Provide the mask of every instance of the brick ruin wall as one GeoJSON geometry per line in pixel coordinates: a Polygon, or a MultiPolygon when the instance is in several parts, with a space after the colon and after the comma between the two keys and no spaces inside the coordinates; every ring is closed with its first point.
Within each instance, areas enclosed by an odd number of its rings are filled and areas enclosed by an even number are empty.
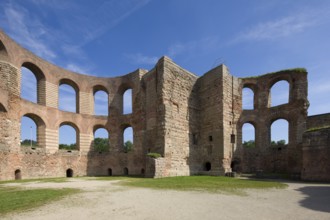
{"type": "Polygon", "coordinates": [[[72,169],[75,176],[94,175],[122,175],[126,174],[153,177],[178,176],[199,174],[222,175],[232,171],[241,172],[256,172],[262,170],[266,172],[282,172],[301,175],[303,179],[322,180],[329,180],[329,159],[322,159],[322,164],[317,164],[318,158],[330,158],[328,141],[329,129],[310,131],[306,129],[330,121],[328,115],[307,117],[308,102],[307,97],[307,73],[295,70],[290,70],[248,78],[237,78],[231,75],[227,67],[222,64],[199,77],[182,68],[166,57],[161,58],[154,67],[149,71],[139,69],[124,76],[112,78],[101,78],[73,73],[42,60],[18,45],[0,31],[0,179],[15,179],[15,171],[20,170],[22,178],[60,177],[65,176],[68,169],[72,169]],[[26,67],[34,73],[37,79],[37,104],[20,98],[21,84],[21,67],[26,67]],[[286,119],[289,124],[289,143],[280,149],[272,147],[270,143],[270,126],[276,119],[286,119]],[[22,116],[28,116],[36,122],[38,148],[20,147],[20,125],[22,116]],[[71,86],[77,91],[76,113],[62,111],[58,109],[59,87],[63,83],[71,86]],[[289,103],[270,108],[270,89],[277,81],[286,80],[290,84],[289,103]],[[72,125],[77,131],[77,150],[68,151],[59,149],[59,127],[64,124],[72,125]],[[94,116],[94,93],[100,90],[107,92],[109,103],[109,116],[94,116]],[[104,128],[109,132],[110,152],[96,152],[93,147],[94,132],[98,128],[104,128]],[[249,123],[255,127],[255,148],[244,148],[242,144],[242,125],[249,123]],[[123,130],[130,125],[133,129],[134,146],[132,151],[125,153],[123,149],[123,130]],[[254,108],[250,110],[242,110],[242,90],[247,87],[254,91],[254,108]],[[132,89],[133,110],[131,114],[123,115],[123,94],[128,89],[132,89]],[[162,157],[155,159],[147,157],[146,153],[159,153],[162,157]]]}

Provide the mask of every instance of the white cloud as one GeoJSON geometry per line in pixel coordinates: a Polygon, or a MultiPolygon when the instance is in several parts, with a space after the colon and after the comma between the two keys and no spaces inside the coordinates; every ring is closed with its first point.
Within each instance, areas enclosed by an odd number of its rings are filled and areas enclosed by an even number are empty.
{"type": "MultiPolygon", "coordinates": [[[[192,41],[185,42],[183,43],[181,42],[175,43],[171,45],[168,47],[166,55],[173,59],[174,58],[180,55],[184,55],[209,52],[219,47],[220,46],[219,41],[217,37],[209,37],[201,39],[192,41]]],[[[137,53],[133,54],[125,54],[126,58],[128,58],[132,64],[141,64],[152,65],[156,64],[156,63],[160,57],[152,56],[145,55],[141,53],[137,53]]]]}
{"type": "MultiPolygon", "coordinates": [[[[87,74],[89,72],[89,68],[86,68],[80,65],[80,66],[77,65],[73,63],[69,63],[68,65],[67,63],[66,69],[70,70],[77,73],[83,74],[87,74]]],[[[89,75],[91,75],[90,73],[89,75]]]]}
{"type": "Polygon", "coordinates": [[[231,43],[236,43],[236,42],[253,40],[257,41],[262,40],[266,40],[277,39],[286,37],[300,33],[308,29],[318,25],[329,19],[329,15],[327,11],[323,9],[315,10],[310,10],[307,11],[303,10],[302,12],[296,13],[292,13],[292,15],[285,17],[279,18],[275,20],[264,22],[259,23],[254,26],[252,26],[239,34],[231,43]]]}
{"type": "Polygon", "coordinates": [[[129,59],[131,63],[136,64],[145,65],[143,64],[149,65],[153,65],[157,62],[158,58],[154,56],[147,56],[140,53],[135,53],[137,54],[125,54],[125,56],[129,59]]]}
{"type": "Polygon", "coordinates": [[[3,18],[6,20],[1,22],[6,23],[8,27],[13,38],[23,46],[29,49],[41,57],[51,60],[55,58],[56,54],[52,51],[48,45],[43,42],[42,37],[47,33],[47,29],[37,20],[30,16],[27,10],[17,5],[9,4],[5,6],[3,18]]]}
{"type": "Polygon", "coordinates": [[[185,42],[183,43],[181,42],[173,44],[168,48],[168,53],[166,54],[172,58],[173,58],[179,55],[184,54],[195,51],[204,52],[209,51],[217,47],[219,47],[219,41],[217,37],[208,37],[206,38],[205,38],[197,40],[185,42]]]}

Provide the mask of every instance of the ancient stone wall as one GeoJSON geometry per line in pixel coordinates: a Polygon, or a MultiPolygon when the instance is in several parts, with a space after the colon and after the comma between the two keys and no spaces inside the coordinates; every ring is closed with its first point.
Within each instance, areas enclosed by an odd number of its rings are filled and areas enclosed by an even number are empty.
{"type": "Polygon", "coordinates": [[[329,176],[330,170],[330,128],[324,128],[305,132],[303,136],[303,156],[302,179],[317,181],[330,181],[330,174],[329,176]]]}
{"type": "Polygon", "coordinates": [[[307,97],[307,72],[303,69],[292,69],[250,78],[237,78],[231,75],[227,67],[222,64],[199,77],[182,68],[166,57],[162,57],[150,71],[139,69],[123,76],[111,78],[104,78],[84,75],[68,71],[39,58],[17,44],[0,30],[0,179],[55,177],[65,176],[72,171],[74,176],[95,175],[143,175],[149,177],[160,177],[197,174],[222,175],[232,171],[241,172],[256,172],[262,170],[266,172],[284,172],[298,175],[302,172],[302,179],[329,180],[329,160],[323,158],[321,164],[315,162],[329,154],[328,131],[326,127],[330,125],[330,114],[307,117],[308,102],[307,97]],[[22,116],[30,117],[37,125],[37,147],[20,147],[20,133],[22,116]],[[286,119],[289,125],[289,141],[287,145],[275,148],[271,146],[270,129],[273,122],[279,119],[286,119]],[[31,70],[36,77],[37,103],[21,99],[21,86],[25,84],[21,79],[21,67],[31,70]],[[63,84],[71,85],[76,94],[76,113],[59,110],[59,87],[63,84]],[[59,150],[59,128],[63,125],[70,125],[77,131],[77,150],[59,150]],[[272,107],[270,90],[275,83],[282,80],[288,82],[290,87],[288,103],[272,107]],[[110,148],[108,152],[97,152],[93,146],[94,132],[99,128],[105,128],[109,133],[110,148]],[[94,94],[99,91],[104,91],[108,96],[108,115],[100,116],[94,115],[94,94]],[[255,147],[247,149],[242,146],[242,126],[247,122],[255,127],[255,147]],[[242,89],[248,87],[254,92],[254,108],[250,110],[242,109],[242,89]],[[123,131],[128,127],[133,127],[133,150],[129,152],[124,151],[123,131]],[[123,95],[127,89],[132,89],[132,114],[123,114],[123,95]],[[162,157],[155,159],[146,157],[147,153],[158,153],[162,157]],[[324,127],[317,131],[316,127],[324,127]]]}
{"type": "Polygon", "coordinates": [[[308,105],[307,94],[307,72],[301,69],[297,69],[268,74],[259,77],[247,78],[241,78],[241,90],[246,87],[251,89],[254,93],[254,109],[250,110],[242,110],[238,124],[238,146],[237,157],[241,159],[237,162],[242,164],[236,169],[246,172],[254,172],[258,170],[262,170],[268,172],[279,172],[300,173],[302,158],[302,134],[306,129],[307,109],[308,105]],[[288,121],[289,125],[289,138],[288,145],[275,149],[271,146],[270,133],[271,124],[278,119],[284,119],[288,121]],[[270,92],[272,86],[277,82],[285,79],[289,84],[289,99],[288,103],[272,107],[270,105],[271,101],[270,92]],[[242,145],[242,127],[245,123],[249,123],[253,125],[255,129],[255,143],[256,145],[254,149],[244,149],[242,145]]]}
{"type": "Polygon", "coordinates": [[[307,118],[307,130],[312,129],[325,127],[330,126],[330,114],[328,113],[329,114],[325,114],[309,116],[307,118]]]}

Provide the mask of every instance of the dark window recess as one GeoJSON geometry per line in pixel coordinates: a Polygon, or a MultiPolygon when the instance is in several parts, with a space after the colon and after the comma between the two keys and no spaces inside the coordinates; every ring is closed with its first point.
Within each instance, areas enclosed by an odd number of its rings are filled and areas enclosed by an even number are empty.
{"type": "Polygon", "coordinates": [[[211,163],[210,162],[206,162],[204,165],[204,171],[210,171],[211,169],[211,163]]]}
{"type": "Polygon", "coordinates": [[[209,141],[213,141],[213,137],[211,136],[209,136],[209,141]]]}
{"type": "Polygon", "coordinates": [[[194,134],[192,135],[193,139],[193,143],[195,146],[198,142],[197,134],[194,134]]]}
{"type": "Polygon", "coordinates": [[[231,143],[235,143],[235,134],[231,134],[231,143]]]}

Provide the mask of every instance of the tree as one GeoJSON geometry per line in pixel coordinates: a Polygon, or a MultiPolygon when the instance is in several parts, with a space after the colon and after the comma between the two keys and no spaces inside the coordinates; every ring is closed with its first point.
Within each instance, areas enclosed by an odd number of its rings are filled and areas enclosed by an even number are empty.
{"type": "Polygon", "coordinates": [[[97,151],[101,152],[105,152],[109,150],[109,139],[107,138],[95,138],[94,141],[94,150],[97,151]]]}
{"type": "Polygon", "coordinates": [[[73,143],[69,145],[67,144],[59,144],[59,149],[72,150],[76,149],[77,148],[76,143],[73,143]]]}
{"type": "Polygon", "coordinates": [[[271,141],[271,146],[274,147],[282,147],[286,145],[286,141],[284,140],[280,140],[276,142],[275,141],[271,141]]]}
{"type": "Polygon", "coordinates": [[[254,148],[255,146],[255,141],[253,140],[248,140],[250,141],[245,141],[243,142],[243,146],[247,148],[254,148]]]}
{"type": "Polygon", "coordinates": [[[125,142],[124,145],[124,152],[128,152],[132,150],[133,146],[133,143],[129,140],[125,142]]]}
{"type": "MultiPolygon", "coordinates": [[[[31,140],[30,139],[26,139],[22,141],[21,140],[21,145],[24,146],[31,146],[31,140]]],[[[33,140],[32,141],[32,145],[33,147],[37,146],[37,142],[33,140]]]]}

